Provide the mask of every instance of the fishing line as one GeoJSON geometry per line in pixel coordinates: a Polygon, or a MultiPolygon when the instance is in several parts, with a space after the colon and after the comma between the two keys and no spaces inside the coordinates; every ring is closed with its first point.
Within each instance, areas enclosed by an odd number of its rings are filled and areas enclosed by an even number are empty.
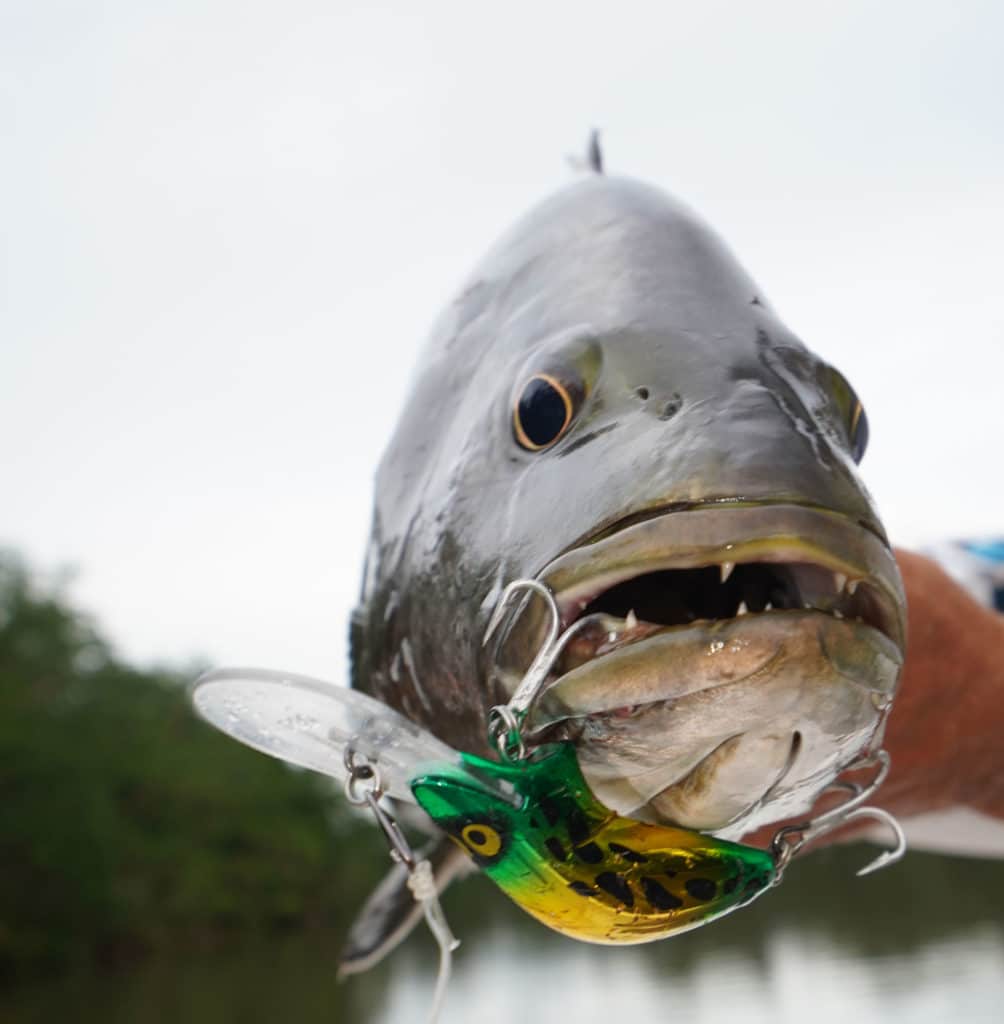
{"type": "Polygon", "coordinates": [[[428,926],[439,947],[439,964],[428,1024],[437,1024],[442,1008],[452,972],[452,953],[461,943],[452,933],[438,898],[438,893],[431,865],[428,859],[416,860],[414,853],[392,815],[379,802],[383,794],[379,769],[356,751],[354,744],[351,740],[345,747],[343,758],[346,771],[345,790],[346,799],[355,806],[368,806],[387,841],[391,859],[405,867],[408,874],[407,884],[416,902],[420,904],[428,926]],[[361,793],[358,788],[365,785],[361,793]]]}

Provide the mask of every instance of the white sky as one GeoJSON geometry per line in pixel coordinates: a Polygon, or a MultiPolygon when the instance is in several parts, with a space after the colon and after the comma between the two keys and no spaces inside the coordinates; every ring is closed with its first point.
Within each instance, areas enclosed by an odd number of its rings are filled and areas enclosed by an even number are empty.
{"type": "Polygon", "coordinates": [[[357,592],[375,465],[405,395],[410,368],[431,320],[494,237],[530,204],[570,179],[564,155],[581,150],[590,125],[602,128],[609,169],[659,183],[696,207],[728,240],[792,329],[849,376],[868,407],[873,443],[862,468],[894,539],[906,543],[1004,528],[1001,440],[1004,393],[1004,6],[992,2],[770,3],[359,4],[286,0],[282,3],[0,0],[0,541],[24,551],[38,567],[80,566],[73,592],[131,658],[263,664],[344,679],[346,616],[357,592]]]}

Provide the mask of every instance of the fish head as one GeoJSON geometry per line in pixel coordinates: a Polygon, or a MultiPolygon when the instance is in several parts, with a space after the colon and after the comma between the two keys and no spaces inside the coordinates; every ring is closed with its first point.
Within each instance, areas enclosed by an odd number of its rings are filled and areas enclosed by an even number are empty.
{"type": "Polygon", "coordinates": [[[883,527],[856,468],[867,441],[867,419],[849,382],[790,332],[719,239],[690,210],[648,185],[596,175],[544,202],[500,241],[434,328],[408,404],[378,473],[376,510],[361,603],[352,624],[354,680],[463,750],[484,751],[487,710],[510,697],[543,641],[548,623],[542,603],[530,601],[493,646],[481,645],[485,626],[508,581],[537,578],[554,591],[564,628],[580,624],[528,726],[537,740],[572,740],[587,781],[601,800],[621,814],[733,836],[806,809],[841,769],[878,743],[903,661],[905,618],[902,585],[883,527]]]}

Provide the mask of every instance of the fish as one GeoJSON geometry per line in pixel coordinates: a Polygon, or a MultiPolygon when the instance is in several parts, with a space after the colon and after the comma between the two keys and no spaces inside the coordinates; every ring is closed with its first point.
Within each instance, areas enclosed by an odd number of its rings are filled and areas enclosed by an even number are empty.
{"type": "MultiPolygon", "coordinates": [[[[396,429],[379,466],[360,599],[350,621],[351,684],[396,709],[458,750],[486,757],[488,711],[509,699],[543,641],[548,622],[532,602],[488,646],[481,643],[492,611],[510,580],[534,578],[554,593],[563,629],[578,626],[529,724],[533,743],[572,743],[588,788],[603,805],[628,818],[736,839],[764,825],[806,813],[822,790],[855,758],[878,749],[904,661],[905,601],[899,571],[879,515],[857,469],[868,443],[868,418],[849,380],[796,337],[721,240],[687,206],[650,184],[604,173],[595,160],[592,172],[533,207],[493,246],[432,328],[396,429]]],[[[386,890],[364,910],[343,954],[343,970],[373,963],[401,933],[409,899],[386,890]]],[[[456,861],[444,856],[442,878],[458,876],[456,861]]]]}

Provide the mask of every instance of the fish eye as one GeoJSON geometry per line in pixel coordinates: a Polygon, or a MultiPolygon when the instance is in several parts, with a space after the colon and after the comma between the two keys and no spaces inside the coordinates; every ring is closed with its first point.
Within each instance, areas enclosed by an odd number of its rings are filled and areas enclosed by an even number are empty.
{"type": "Polygon", "coordinates": [[[860,463],[867,447],[869,436],[869,429],[868,420],[860,400],[856,400],[851,418],[849,434],[851,443],[851,454],[855,461],[860,463]]]}
{"type": "Polygon", "coordinates": [[[481,857],[489,858],[495,856],[500,850],[502,846],[502,839],[497,831],[489,825],[481,823],[473,823],[465,826],[461,832],[461,837],[466,846],[474,853],[481,857]]]}
{"type": "Polygon", "coordinates": [[[520,391],[513,410],[513,426],[516,439],[521,446],[530,451],[540,451],[551,446],[565,433],[572,421],[577,407],[576,394],[580,389],[570,386],[549,373],[536,373],[527,380],[520,391]]]}
{"type": "Polygon", "coordinates": [[[868,420],[860,400],[848,381],[835,368],[827,367],[829,374],[829,390],[835,401],[847,435],[851,455],[855,462],[860,462],[866,450],[869,438],[868,420]]]}

